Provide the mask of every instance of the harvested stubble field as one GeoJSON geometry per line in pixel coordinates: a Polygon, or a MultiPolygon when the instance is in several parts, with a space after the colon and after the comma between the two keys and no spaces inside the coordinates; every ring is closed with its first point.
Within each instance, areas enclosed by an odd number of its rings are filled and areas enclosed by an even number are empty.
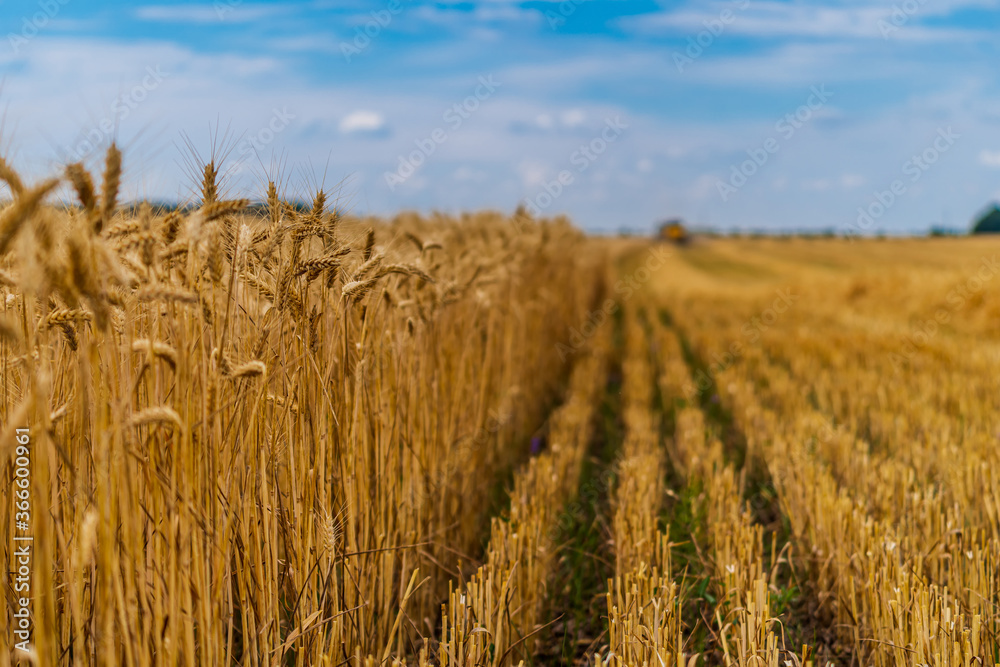
{"type": "Polygon", "coordinates": [[[218,197],[216,165],[207,165],[196,208],[184,213],[126,212],[116,205],[121,156],[112,149],[100,180],[74,165],[61,180],[29,185],[0,162],[12,200],[0,209],[3,471],[13,481],[17,457],[30,458],[30,481],[0,486],[0,546],[6,577],[0,665],[17,664],[16,538],[31,533],[31,656],[37,665],[655,665],[992,665],[1000,662],[1000,492],[995,404],[1000,360],[1000,242],[980,239],[909,240],[699,239],[686,248],[586,237],[565,221],[495,214],[367,219],[343,215],[319,191],[310,210],[291,206],[272,182],[259,208],[218,197]],[[53,194],[60,185],[75,191],[76,205],[56,206],[53,194]],[[18,501],[30,507],[29,528],[19,525],[18,501]],[[16,428],[28,428],[31,443],[19,449],[16,428]]]}

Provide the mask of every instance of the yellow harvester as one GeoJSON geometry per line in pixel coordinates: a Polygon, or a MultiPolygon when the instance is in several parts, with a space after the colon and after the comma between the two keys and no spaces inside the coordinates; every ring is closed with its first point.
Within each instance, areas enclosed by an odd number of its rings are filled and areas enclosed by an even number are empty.
{"type": "Polygon", "coordinates": [[[661,240],[672,242],[676,244],[681,245],[688,243],[691,237],[680,219],[673,219],[665,222],[660,225],[658,235],[661,240]]]}

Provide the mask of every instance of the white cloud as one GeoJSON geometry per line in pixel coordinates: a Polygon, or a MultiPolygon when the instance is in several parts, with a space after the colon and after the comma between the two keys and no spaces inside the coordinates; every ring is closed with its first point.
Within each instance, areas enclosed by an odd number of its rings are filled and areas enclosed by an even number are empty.
{"type": "Polygon", "coordinates": [[[553,120],[550,114],[539,114],[536,118],[536,122],[538,126],[544,129],[549,129],[553,127],[553,120]]]}
{"type": "Polygon", "coordinates": [[[696,178],[690,189],[691,196],[697,201],[704,201],[718,196],[717,184],[720,180],[715,174],[702,174],[696,178]]]}
{"type": "Polygon", "coordinates": [[[853,173],[846,173],[841,176],[840,181],[842,187],[850,189],[851,188],[859,187],[865,183],[865,179],[862,175],[853,173]]]}
{"type": "Polygon", "coordinates": [[[582,125],[586,119],[586,115],[584,111],[580,109],[572,109],[561,114],[561,120],[564,125],[568,127],[576,127],[582,125]]]}
{"type": "Polygon", "coordinates": [[[344,133],[365,132],[375,132],[382,129],[385,125],[385,119],[380,113],[366,110],[357,110],[345,116],[339,123],[339,130],[344,133]]]}
{"type": "Polygon", "coordinates": [[[1000,168],[1000,150],[996,151],[991,151],[983,149],[980,154],[979,159],[980,163],[985,166],[995,168],[1000,168]]]}
{"type": "Polygon", "coordinates": [[[932,8],[928,5],[911,14],[899,25],[893,22],[893,7],[883,3],[826,6],[756,0],[743,9],[732,2],[700,3],[656,13],[629,17],[620,21],[626,28],[640,33],[675,32],[695,34],[710,31],[709,26],[717,26],[718,34],[737,34],[758,37],[790,37],[886,39],[920,41],[969,39],[973,35],[987,40],[990,36],[988,31],[922,26],[919,21],[926,16],[949,14],[955,5],[992,5],[991,0],[956,3],[944,10],[932,8]],[[730,19],[724,22],[720,18],[727,10],[730,19]]]}
{"type": "Polygon", "coordinates": [[[802,189],[808,191],[814,191],[821,192],[830,189],[831,183],[829,179],[823,178],[811,179],[803,181],[801,184],[802,189]]]}
{"type": "Polygon", "coordinates": [[[170,23],[196,23],[247,22],[254,21],[275,13],[275,8],[260,5],[230,4],[223,0],[210,6],[204,5],[149,5],[136,8],[133,13],[136,18],[144,21],[170,23]]]}
{"type": "Polygon", "coordinates": [[[488,175],[486,172],[463,165],[453,172],[452,176],[456,181],[463,182],[481,183],[487,181],[488,175]]]}
{"type": "Polygon", "coordinates": [[[545,184],[548,175],[551,170],[548,166],[537,161],[530,160],[521,163],[517,169],[523,187],[529,190],[532,190],[545,184]]]}
{"type": "Polygon", "coordinates": [[[522,8],[513,3],[496,3],[492,5],[479,4],[470,11],[451,7],[444,3],[436,5],[419,6],[407,11],[408,15],[421,23],[434,25],[466,34],[473,34],[481,38],[502,38],[504,34],[489,30],[487,26],[495,26],[499,24],[515,24],[522,27],[541,23],[543,16],[534,10],[522,8]]]}

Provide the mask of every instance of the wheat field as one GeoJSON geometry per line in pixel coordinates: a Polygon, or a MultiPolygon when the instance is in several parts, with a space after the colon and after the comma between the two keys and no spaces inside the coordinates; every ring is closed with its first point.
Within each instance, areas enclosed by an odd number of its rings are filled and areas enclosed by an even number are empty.
{"type": "Polygon", "coordinates": [[[29,184],[1,160],[0,177],[11,197],[0,209],[2,411],[0,552],[6,572],[0,665],[448,666],[569,665],[613,666],[1000,665],[1000,459],[995,407],[1000,363],[1000,242],[988,239],[699,238],[682,247],[646,239],[587,237],[564,218],[540,219],[525,212],[364,218],[346,213],[322,190],[305,207],[287,198],[274,178],[256,204],[220,195],[219,164],[207,164],[192,208],[168,212],[119,202],[123,158],[113,146],[99,175],[73,164],[55,179],[29,184]]]}

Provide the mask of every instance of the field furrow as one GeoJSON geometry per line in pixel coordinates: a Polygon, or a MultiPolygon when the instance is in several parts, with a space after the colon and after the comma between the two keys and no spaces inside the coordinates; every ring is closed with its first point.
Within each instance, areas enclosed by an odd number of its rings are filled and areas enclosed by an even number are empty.
{"type": "Polygon", "coordinates": [[[711,614],[714,630],[705,651],[717,655],[723,664],[743,667],[756,664],[775,665],[788,658],[780,645],[772,612],[771,592],[776,580],[775,547],[771,541],[771,562],[765,562],[764,529],[744,500],[747,472],[726,459],[746,460],[745,444],[727,415],[723,415],[710,396],[702,399],[692,385],[692,374],[703,367],[689,350],[685,351],[677,331],[666,323],[673,319],[666,315],[655,330],[660,362],[658,380],[665,408],[672,412],[675,431],[668,443],[672,464],[686,481],[692,501],[692,513],[699,518],[699,528],[689,538],[701,544],[715,601],[711,614]],[[729,458],[720,436],[731,442],[729,458]],[[714,407],[707,415],[701,405],[714,407]]]}
{"type": "MultiPolygon", "coordinates": [[[[605,327],[594,337],[584,355],[577,361],[571,376],[566,401],[550,416],[546,449],[527,463],[515,476],[508,510],[493,519],[486,561],[468,582],[455,586],[442,610],[443,626],[435,664],[460,666],[487,665],[494,667],[519,664],[532,655],[537,634],[542,628],[548,585],[562,585],[552,577],[556,572],[561,520],[578,488],[607,374],[609,332],[605,327]]],[[[421,659],[421,664],[428,664],[426,652],[421,659]]]]}
{"type": "Polygon", "coordinates": [[[673,579],[669,534],[659,528],[659,515],[666,498],[665,478],[666,454],[660,440],[658,417],[653,404],[653,374],[650,353],[650,340],[639,311],[632,303],[625,307],[623,328],[624,342],[622,397],[624,437],[614,490],[612,531],[615,555],[615,576],[609,583],[607,595],[608,647],[606,655],[594,657],[604,665],[634,667],[661,664],[685,664],[681,614],[681,587],[673,579]]]}

